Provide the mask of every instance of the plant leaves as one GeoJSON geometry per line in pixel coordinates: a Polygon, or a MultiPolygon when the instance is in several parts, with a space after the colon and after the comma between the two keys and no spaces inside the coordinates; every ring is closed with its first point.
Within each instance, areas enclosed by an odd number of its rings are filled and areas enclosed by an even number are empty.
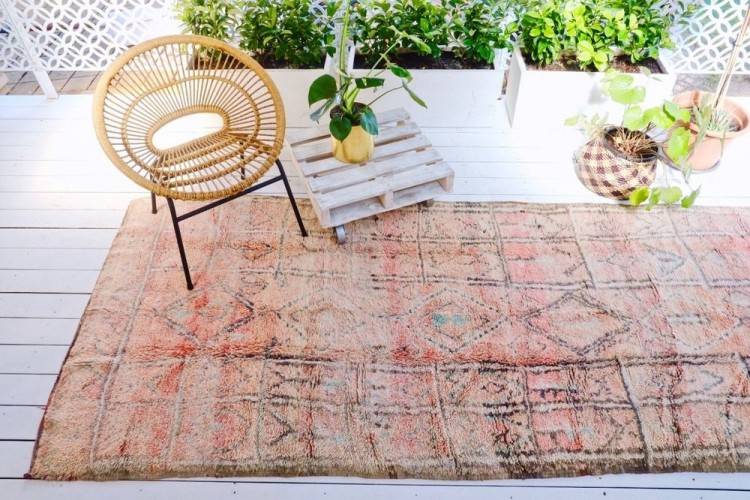
{"type": "Polygon", "coordinates": [[[688,208],[692,207],[698,196],[700,192],[700,187],[691,192],[690,194],[684,197],[681,201],[681,206],[684,208],[688,208]]]}
{"type": "Polygon", "coordinates": [[[352,128],[352,124],[349,118],[344,116],[332,119],[329,125],[329,131],[331,132],[332,136],[341,141],[347,138],[350,133],[352,128]]]}
{"type": "Polygon", "coordinates": [[[373,88],[383,86],[385,82],[385,79],[381,78],[365,77],[360,78],[355,78],[354,81],[355,85],[360,89],[373,88]]]}
{"type": "Polygon", "coordinates": [[[410,72],[406,69],[399,66],[395,64],[390,64],[388,67],[391,72],[396,76],[403,79],[407,80],[408,83],[412,80],[412,76],[410,72]]]}
{"type": "Polygon", "coordinates": [[[369,134],[373,136],[378,135],[379,132],[378,127],[377,119],[373,111],[370,107],[366,107],[361,113],[360,120],[360,124],[365,131],[369,134]]]}
{"type": "Polygon", "coordinates": [[[639,130],[645,127],[648,123],[648,118],[640,106],[635,105],[627,107],[623,116],[623,126],[631,130],[639,130]]]}
{"type": "Polygon", "coordinates": [[[326,102],[313,112],[310,114],[310,118],[315,122],[319,122],[320,118],[328,111],[335,102],[334,98],[329,98],[326,102]]]}
{"type": "Polygon", "coordinates": [[[566,118],[563,125],[567,126],[575,126],[579,124],[582,120],[582,116],[583,115],[579,114],[566,118]]]}
{"type": "Polygon", "coordinates": [[[650,188],[647,186],[643,186],[638,188],[630,194],[629,199],[631,205],[635,206],[639,206],[649,198],[650,192],[650,188]]]}
{"type": "Polygon", "coordinates": [[[650,211],[653,207],[659,203],[661,195],[661,188],[652,188],[650,196],[645,210],[650,211]]]}
{"type": "Polygon", "coordinates": [[[403,87],[414,101],[421,106],[425,108],[427,108],[427,106],[425,102],[418,96],[407,86],[405,82],[401,84],[403,87]]]}
{"type": "Polygon", "coordinates": [[[311,83],[308,93],[308,104],[311,105],[321,100],[333,98],[335,95],[337,90],[336,79],[332,76],[327,74],[319,77],[311,83]]]}
{"type": "Polygon", "coordinates": [[[682,198],[682,191],[679,187],[675,186],[663,188],[661,190],[661,201],[665,204],[670,205],[675,203],[682,198]]]}
{"type": "Polygon", "coordinates": [[[670,159],[679,165],[682,165],[687,159],[690,153],[690,132],[686,129],[681,127],[673,130],[667,142],[666,152],[670,159]]]}

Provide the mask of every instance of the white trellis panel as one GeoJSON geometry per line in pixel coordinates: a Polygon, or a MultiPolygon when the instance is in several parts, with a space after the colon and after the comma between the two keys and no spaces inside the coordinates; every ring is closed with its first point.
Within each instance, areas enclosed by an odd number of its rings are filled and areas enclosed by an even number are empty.
{"type": "MultiPolygon", "coordinates": [[[[736,38],[738,30],[750,5],[750,0],[699,0],[697,11],[690,17],[685,25],[677,28],[674,36],[676,47],[671,59],[675,70],[680,73],[722,73],[736,38]]],[[[745,40],[735,72],[750,74],[750,36],[745,40]]]]}
{"type": "MultiPolygon", "coordinates": [[[[175,18],[174,7],[175,0],[5,0],[13,5],[44,70],[101,70],[129,46],[154,36],[180,32],[180,27],[175,18]]],[[[675,70],[681,73],[721,73],[745,11],[748,7],[750,0],[691,0],[698,3],[697,13],[684,25],[677,28],[674,34],[676,48],[669,58],[675,70]]],[[[19,37],[11,32],[7,13],[0,9],[0,70],[35,70],[34,62],[26,55],[19,37]]],[[[750,74],[750,39],[747,39],[736,72],[750,74]]],[[[312,8],[324,12],[323,1],[314,1],[312,8]]],[[[674,5],[680,0],[665,0],[666,5],[674,5]]]]}
{"type": "MultiPolygon", "coordinates": [[[[34,48],[44,70],[101,70],[129,46],[160,34],[179,32],[179,27],[174,19],[173,0],[10,0],[10,4],[15,6],[16,13],[34,48]]],[[[0,70],[31,70],[33,64],[22,50],[17,37],[10,33],[10,24],[5,13],[0,12],[0,70]]]]}

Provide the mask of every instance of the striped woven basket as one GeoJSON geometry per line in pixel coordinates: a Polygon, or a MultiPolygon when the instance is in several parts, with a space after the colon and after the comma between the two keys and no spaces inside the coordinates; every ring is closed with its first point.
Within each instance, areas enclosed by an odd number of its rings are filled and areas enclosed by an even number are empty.
{"type": "Polygon", "coordinates": [[[609,145],[606,136],[613,129],[609,129],[601,136],[593,139],[578,149],[574,155],[574,162],[577,176],[586,188],[597,194],[611,199],[622,200],[627,199],[633,191],[642,186],[648,186],[655,180],[657,157],[636,161],[627,157],[609,145]]]}

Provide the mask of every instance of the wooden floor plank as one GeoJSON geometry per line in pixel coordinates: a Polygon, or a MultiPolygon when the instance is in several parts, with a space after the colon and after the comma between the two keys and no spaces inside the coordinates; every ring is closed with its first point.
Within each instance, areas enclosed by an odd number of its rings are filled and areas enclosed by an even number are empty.
{"type": "MultiPolygon", "coordinates": [[[[0,248],[0,468],[0,476],[20,477],[26,470],[33,445],[34,434],[61,363],[73,337],[93,283],[130,200],[146,193],[121,175],[106,159],[97,144],[88,118],[91,96],[64,96],[52,103],[39,96],[0,98],[0,248]]],[[[711,490],[750,488],[750,474],[664,474],[660,475],[617,475],[592,478],[471,483],[364,481],[354,478],[322,478],[316,481],[342,484],[312,484],[316,479],[241,478],[237,484],[230,479],[214,482],[209,478],[193,481],[93,483],[55,483],[5,480],[0,484],[1,498],[180,498],[197,496],[225,497],[243,495],[264,498],[380,498],[386,496],[400,498],[583,498],[696,498],[749,498],[748,492],[711,490]],[[704,490],[684,490],[698,486],[704,490]]],[[[495,128],[423,127],[423,132],[451,163],[456,173],[456,190],[442,199],[454,201],[606,202],[585,190],[575,178],[569,154],[582,139],[568,130],[544,138],[544,147],[540,147],[540,134],[508,129],[502,124],[495,128]]],[[[750,146],[731,145],[720,168],[708,176],[694,177],[704,186],[701,204],[750,205],[750,194],[738,180],[747,175],[745,159],[750,146]]],[[[263,189],[262,194],[283,195],[283,187],[279,184],[263,189]]],[[[291,180],[296,196],[303,196],[303,188],[295,174],[291,180]]]]}
{"type": "Polygon", "coordinates": [[[0,269],[11,270],[85,270],[98,271],[101,267],[109,250],[102,248],[91,249],[81,248],[0,248],[0,269]]]}
{"type": "MultiPolygon", "coordinates": [[[[100,500],[104,498],[111,500],[152,499],[167,500],[183,500],[187,498],[255,498],[267,500],[287,500],[301,498],[308,500],[381,500],[386,497],[393,500],[419,499],[442,500],[470,499],[475,500],[538,500],[544,498],[552,498],[576,500],[631,500],[635,498],[646,500],[736,500],[747,498],[747,491],[675,490],[649,490],[635,485],[624,488],[591,487],[586,489],[572,487],[546,486],[527,487],[511,485],[485,485],[481,484],[435,485],[414,484],[392,481],[386,484],[374,483],[336,483],[331,480],[319,483],[261,479],[253,482],[203,481],[172,480],[168,481],[84,482],[59,482],[8,480],[3,482],[4,491],[11,499],[100,500]]],[[[25,446],[7,446],[16,453],[30,455],[25,446]]],[[[8,464],[7,469],[14,473],[24,472],[19,464],[8,464]]]]}
{"type": "Polygon", "coordinates": [[[0,318],[0,344],[52,345],[70,345],[74,337],[79,322],[78,318],[68,319],[15,318],[0,318]]]}
{"type": "Polygon", "coordinates": [[[44,410],[42,406],[0,406],[0,441],[5,440],[36,440],[39,424],[42,418],[44,410]]]}
{"type": "Polygon", "coordinates": [[[40,345],[0,345],[0,373],[7,374],[55,374],[59,371],[63,361],[68,351],[68,346],[40,345]]]}
{"type": "Polygon", "coordinates": [[[52,388],[56,379],[56,375],[14,374],[0,374],[0,405],[8,405],[39,406],[46,405],[52,388]]]}
{"type": "Polygon", "coordinates": [[[9,270],[0,269],[0,293],[7,292],[59,293],[91,293],[99,273],[95,270],[41,270],[37,269],[9,270]]]}
{"type": "Polygon", "coordinates": [[[46,228],[42,229],[34,228],[6,228],[0,230],[0,248],[16,248],[31,249],[35,248],[70,249],[103,249],[108,250],[117,232],[117,228],[107,229],[54,229],[46,228]]]}
{"type": "Polygon", "coordinates": [[[0,293],[0,318],[72,318],[76,319],[80,318],[88,301],[88,295],[39,294],[27,293],[0,293]]]}

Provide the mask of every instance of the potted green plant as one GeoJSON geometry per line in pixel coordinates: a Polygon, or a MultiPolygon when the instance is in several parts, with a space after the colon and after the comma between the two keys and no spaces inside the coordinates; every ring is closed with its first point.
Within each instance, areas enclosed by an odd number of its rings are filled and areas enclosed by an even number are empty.
{"type": "Polygon", "coordinates": [[[566,124],[582,128],[591,139],[575,152],[574,161],[578,177],[586,187],[597,194],[618,200],[630,200],[633,205],[639,205],[647,200],[649,208],[658,203],[672,204],[679,202],[686,208],[692,205],[699,193],[699,189],[692,189],[684,196],[681,187],[668,185],[651,188],[656,176],[657,160],[662,156],[662,152],[684,167],[684,181],[690,187],[690,174],[687,162],[691,152],[690,134],[685,124],[691,113],[670,101],[651,107],[642,106],[646,99],[646,87],[638,84],[632,75],[610,71],[605,74],[602,83],[603,93],[614,102],[623,107],[622,120],[616,125],[608,121],[606,115],[596,114],[589,117],[580,114],[566,120],[566,124]],[[660,144],[655,138],[657,130],[661,132],[660,136],[669,138],[660,144]]]}
{"type": "MultiPolygon", "coordinates": [[[[429,113],[413,103],[405,93],[393,93],[384,98],[383,105],[390,108],[405,107],[416,121],[436,126],[495,126],[504,119],[500,100],[508,51],[511,46],[509,19],[513,3],[509,0],[360,0],[354,10],[352,20],[352,33],[357,52],[353,67],[355,72],[367,72],[378,59],[380,53],[398,40],[389,57],[392,62],[410,71],[414,78],[414,88],[430,105],[429,113]]],[[[386,85],[399,85],[397,76],[385,73],[386,85]]]]}
{"type": "Polygon", "coordinates": [[[417,96],[409,86],[412,77],[409,71],[391,62],[387,55],[400,43],[400,36],[388,47],[382,51],[370,70],[364,76],[356,76],[347,66],[347,58],[342,55],[346,53],[349,39],[350,11],[348,7],[343,11],[338,49],[338,64],[335,77],[329,74],[322,75],[314,80],[308,90],[308,102],[309,106],[322,102],[309,116],[317,123],[328,111],[330,119],[329,128],[332,139],[332,150],[335,158],[348,163],[360,163],[369,160],[372,156],[374,148],[374,136],[378,134],[378,124],[372,105],[381,98],[402,88],[419,106],[426,107],[424,101],[417,96]],[[383,91],[386,81],[383,75],[386,71],[398,78],[399,85],[383,91]],[[359,101],[360,92],[366,89],[373,89],[379,91],[377,95],[367,102],[359,101]]]}
{"type": "Polygon", "coordinates": [[[177,12],[186,32],[217,38],[235,43],[248,52],[266,69],[276,85],[284,101],[287,125],[294,127],[308,126],[309,120],[305,100],[305,93],[310,84],[320,73],[320,69],[330,65],[330,55],[334,49],[334,19],[342,0],[180,0],[177,5],[177,12]]]}
{"type": "Polygon", "coordinates": [[[671,96],[677,78],[660,54],[661,49],[672,47],[670,29],[693,11],[689,7],[682,8],[682,3],[666,6],[659,0],[634,1],[630,0],[596,0],[588,1],[550,0],[532,0],[519,15],[516,25],[517,41],[510,63],[505,101],[508,118],[513,127],[541,127],[539,116],[544,116],[549,124],[557,124],[569,116],[596,108],[611,115],[617,110],[601,92],[600,83],[607,69],[613,68],[619,71],[632,73],[638,85],[647,87],[648,105],[654,105],[671,96]],[[653,76],[648,78],[641,74],[640,67],[646,67],[653,76]]]}
{"type": "Polygon", "coordinates": [[[691,142],[696,144],[688,162],[695,171],[709,171],[717,166],[728,143],[748,131],[750,124],[750,117],[745,109],[736,102],[726,97],[736,62],[750,27],[750,7],[748,7],[746,14],[718,85],[717,89],[713,94],[692,90],[681,93],[674,97],[674,102],[684,108],[692,110],[689,124],[691,142]]]}

